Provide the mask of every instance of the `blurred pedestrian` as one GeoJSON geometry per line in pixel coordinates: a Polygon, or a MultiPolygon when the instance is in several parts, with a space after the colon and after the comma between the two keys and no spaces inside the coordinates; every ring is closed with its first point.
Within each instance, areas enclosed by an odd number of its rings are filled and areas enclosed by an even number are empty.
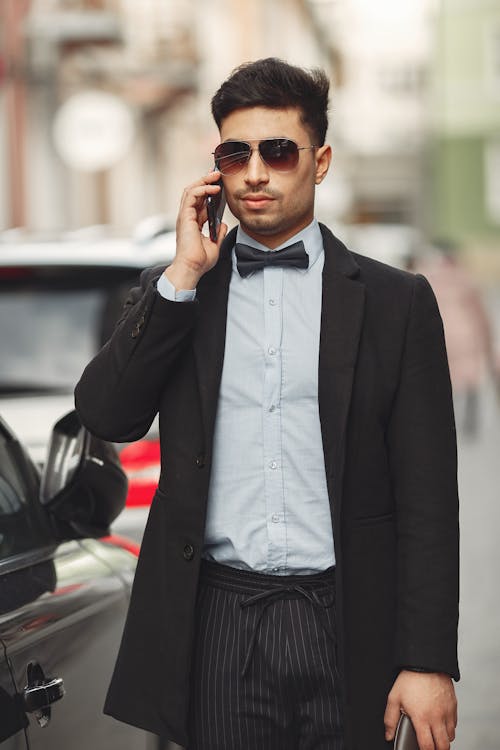
{"type": "Polygon", "coordinates": [[[412,717],[422,750],[447,750],[455,732],[456,706],[452,677],[457,679],[458,522],[455,448],[451,392],[441,321],[433,293],[423,277],[393,269],[350,251],[314,217],[315,191],[330,167],[331,149],[326,145],[328,81],[323,71],[305,71],[272,58],[241,66],[222,84],[211,103],[222,141],[214,153],[216,169],[184,189],[177,221],[177,254],[171,266],[145,272],[109,342],[87,367],[76,389],[76,405],[84,423],[95,433],[117,442],[142,437],[159,411],[163,470],[143,540],[128,619],[105,709],[109,714],[198,750],[369,750],[386,750],[402,710],[412,717]],[[221,177],[229,207],[240,223],[230,234],[222,223],[216,243],[203,233],[207,197],[219,195],[221,177]]]}
{"type": "Polygon", "coordinates": [[[444,327],[448,359],[455,402],[458,427],[468,436],[476,436],[479,426],[479,402],[480,392],[488,372],[497,379],[493,346],[492,327],[480,291],[469,273],[459,260],[456,249],[448,244],[432,256],[428,256],[416,265],[416,270],[424,274],[430,283],[436,296],[444,327]]]}

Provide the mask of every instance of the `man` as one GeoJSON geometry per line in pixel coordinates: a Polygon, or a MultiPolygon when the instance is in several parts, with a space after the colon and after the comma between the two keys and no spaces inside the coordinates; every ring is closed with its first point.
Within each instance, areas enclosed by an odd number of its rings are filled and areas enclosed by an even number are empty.
{"type": "Polygon", "coordinates": [[[142,437],[159,411],[163,468],[143,541],[127,624],[105,710],[113,716],[199,750],[307,749],[380,750],[390,745],[401,710],[413,719],[421,750],[448,750],[456,729],[456,705],[451,678],[459,679],[456,656],[458,520],[454,421],[442,326],[435,300],[426,280],[352,253],[313,217],[315,189],[328,172],[332,150],[326,144],[328,81],[320,71],[308,72],[272,58],[240,66],[221,87],[211,102],[222,142],[215,152],[216,170],[184,190],[177,221],[177,255],[170,267],[144,272],[140,289],[133,290],[111,340],[88,366],[76,390],[77,409],[88,428],[108,440],[127,441],[142,437]],[[221,174],[228,205],[241,224],[226,237],[223,224],[214,243],[203,232],[207,197],[218,194],[221,174]]]}

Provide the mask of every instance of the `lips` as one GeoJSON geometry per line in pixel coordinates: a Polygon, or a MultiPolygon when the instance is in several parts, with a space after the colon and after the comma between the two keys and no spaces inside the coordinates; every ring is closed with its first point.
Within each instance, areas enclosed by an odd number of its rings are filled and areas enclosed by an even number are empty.
{"type": "Polygon", "coordinates": [[[256,194],[250,194],[243,196],[242,201],[244,205],[248,208],[253,209],[261,209],[269,205],[273,200],[270,196],[263,194],[262,195],[256,194]]]}

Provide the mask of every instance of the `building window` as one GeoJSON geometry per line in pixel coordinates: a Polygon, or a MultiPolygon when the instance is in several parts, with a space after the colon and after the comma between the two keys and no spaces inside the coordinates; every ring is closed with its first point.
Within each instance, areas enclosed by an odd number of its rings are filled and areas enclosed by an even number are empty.
{"type": "Polygon", "coordinates": [[[484,47],[485,51],[485,63],[486,81],[489,91],[496,97],[500,97],[500,21],[494,22],[489,21],[485,29],[486,42],[484,47]]]}
{"type": "Polygon", "coordinates": [[[398,67],[390,66],[384,66],[379,71],[379,80],[382,91],[393,96],[413,96],[422,91],[425,83],[425,72],[422,67],[414,65],[403,65],[398,67]]]}
{"type": "Polygon", "coordinates": [[[500,226],[500,140],[487,143],[485,149],[485,201],[488,221],[500,226]]]}

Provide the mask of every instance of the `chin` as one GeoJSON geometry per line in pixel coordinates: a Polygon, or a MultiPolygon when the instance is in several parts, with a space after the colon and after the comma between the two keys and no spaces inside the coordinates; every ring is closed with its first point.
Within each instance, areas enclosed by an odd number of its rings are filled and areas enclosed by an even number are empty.
{"type": "Polygon", "coordinates": [[[247,222],[244,217],[240,217],[240,222],[242,227],[245,231],[260,234],[266,236],[272,236],[283,232],[285,227],[275,222],[271,222],[263,217],[259,219],[258,217],[253,217],[247,222]]]}

